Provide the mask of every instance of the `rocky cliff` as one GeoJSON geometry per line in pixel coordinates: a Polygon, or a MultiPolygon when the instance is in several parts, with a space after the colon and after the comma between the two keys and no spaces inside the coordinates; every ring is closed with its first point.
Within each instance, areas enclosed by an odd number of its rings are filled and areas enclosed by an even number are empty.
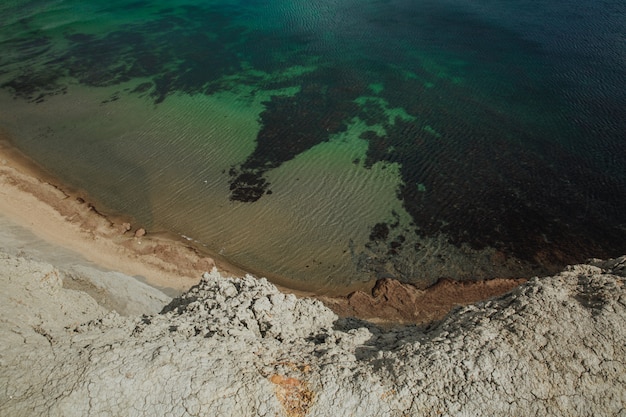
{"type": "Polygon", "coordinates": [[[165,306],[161,313],[138,316],[123,316],[102,307],[87,293],[64,287],[67,275],[47,264],[4,254],[0,257],[1,294],[0,349],[0,415],[5,416],[350,416],[437,416],[626,416],[626,257],[570,267],[554,277],[534,278],[504,296],[451,311],[443,320],[426,327],[402,326],[382,328],[356,319],[340,319],[318,301],[283,294],[265,280],[224,278],[215,271],[205,274],[200,284],[165,306]]]}

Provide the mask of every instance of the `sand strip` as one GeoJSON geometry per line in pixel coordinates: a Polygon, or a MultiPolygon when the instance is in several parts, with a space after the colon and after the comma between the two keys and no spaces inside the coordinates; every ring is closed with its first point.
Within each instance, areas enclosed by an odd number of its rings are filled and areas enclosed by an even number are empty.
{"type": "MultiPolygon", "coordinates": [[[[213,259],[184,244],[168,237],[143,233],[138,225],[133,225],[123,219],[114,219],[104,216],[82,196],[74,195],[55,184],[45,172],[5,141],[0,140],[0,215],[29,230],[43,240],[78,253],[87,260],[108,269],[115,270],[131,276],[141,276],[151,285],[183,291],[198,282],[203,272],[211,269],[216,264],[213,259]]],[[[229,274],[241,275],[242,271],[226,267],[221,270],[229,274]]]]}
{"type": "MultiPolygon", "coordinates": [[[[11,146],[9,141],[0,137],[0,215],[35,234],[42,240],[77,253],[87,260],[101,267],[144,279],[147,283],[157,287],[182,292],[198,282],[203,272],[211,270],[215,265],[224,275],[243,276],[246,272],[237,267],[203,253],[180,238],[147,232],[127,219],[102,215],[84,194],[70,191],[27,157],[11,146]]],[[[408,322],[423,323],[442,318],[451,308],[502,294],[520,284],[524,280],[499,279],[495,280],[462,283],[447,280],[424,290],[392,280],[379,281],[372,290],[366,289],[337,297],[316,296],[341,316],[353,316],[381,322],[408,322]]],[[[316,295],[280,288],[284,292],[293,292],[299,295],[316,295]]]]}

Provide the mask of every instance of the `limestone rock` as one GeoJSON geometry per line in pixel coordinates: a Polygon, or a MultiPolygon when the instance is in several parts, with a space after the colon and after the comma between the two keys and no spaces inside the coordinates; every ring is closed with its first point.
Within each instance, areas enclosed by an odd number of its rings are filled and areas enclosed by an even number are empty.
{"type": "Polygon", "coordinates": [[[74,265],[61,270],[64,288],[79,290],[87,293],[102,306],[109,310],[113,310],[122,315],[156,314],[167,304],[171,301],[171,297],[158,290],[139,281],[135,278],[117,272],[103,271],[84,265],[74,265]]]}
{"type": "MultiPolygon", "coordinates": [[[[402,416],[406,415],[491,416],[567,416],[626,415],[626,293],[622,266],[625,258],[621,259],[571,267],[557,276],[532,279],[503,297],[456,309],[443,320],[424,329],[413,326],[382,328],[356,319],[339,319],[320,302],[282,294],[266,280],[222,278],[216,271],[205,274],[200,284],[168,305],[161,313],[130,318],[102,311],[92,301],[88,315],[69,309],[64,323],[91,317],[85,324],[55,327],[52,344],[40,331],[22,326],[20,340],[2,341],[0,376],[0,415],[98,416],[102,415],[251,416],[402,416]],[[16,342],[20,349],[5,349],[16,342]]],[[[12,297],[24,297],[36,290],[37,297],[61,302],[77,295],[59,287],[54,278],[41,280],[52,269],[42,264],[28,264],[36,278],[24,281],[13,276],[11,264],[25,261],[8,258],[0,273],[12,286],[12,297]]],[[[37,322],[45,332],[56,316],[40,316],[37,322]]],[[[32,322],[33,317],[23,317],[21,321],[32,322]]]]}

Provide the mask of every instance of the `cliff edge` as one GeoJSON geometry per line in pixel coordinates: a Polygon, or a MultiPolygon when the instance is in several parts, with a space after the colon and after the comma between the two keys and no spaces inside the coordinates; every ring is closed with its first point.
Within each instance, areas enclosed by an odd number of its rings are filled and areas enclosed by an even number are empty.
{"type": "Polygon", "coordinates": [[[626,416],[626,257],[569,267],[557,276],[533,279],[501,297],[454,310],[442,320],[427,327],[408,326],[382,327],[354,319],[340,319],[319,301],[282,294],[263,278],[224,278],[215,271],[205,274],[199,285],[168,303],[158,315],[123,316],[104,308],[85,292],[63,287],[65,275],[50,265],[3,253],[0,257],[1,298],[0,344],[0,415],[103,416],[366,416],[442,415],[457,416],[626,416]]]}

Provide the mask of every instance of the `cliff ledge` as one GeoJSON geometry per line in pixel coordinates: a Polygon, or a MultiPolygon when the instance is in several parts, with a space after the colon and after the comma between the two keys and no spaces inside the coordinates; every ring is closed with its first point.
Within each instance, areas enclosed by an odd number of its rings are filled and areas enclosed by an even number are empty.
{"type": "Polygon", "coordinates": [[[0,309],[0,415],[101,416],[330,416],[345,415],[374,416],[433,415],[466,416],[626,416],[626,257],[569,267],[556,276],[533,279],[499,298],[456,309],[440,321],[425,327],[409,326],[381,327],[354,319],[340,319],[319,301],[282,294],[264,279],[223,277],[216,271],[206,273],[200,283],[180,297],[170,301],[160,313],[126,317],[105,308],[86,292],[68,285],[69,276],[50,265],[12,255],[0,254],[0,309]]]}

